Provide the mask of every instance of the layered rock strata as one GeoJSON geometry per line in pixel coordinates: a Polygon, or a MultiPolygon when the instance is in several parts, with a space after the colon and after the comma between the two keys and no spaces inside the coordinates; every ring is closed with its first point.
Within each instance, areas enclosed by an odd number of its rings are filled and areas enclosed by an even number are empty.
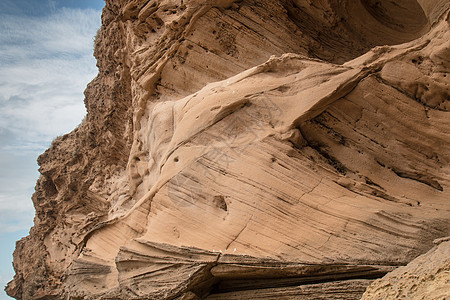
{"type": "Polygon", "coordinates": [[[95,49],[100,73],[85,91],[88,114],[79,127],[69,134],[57,139],[39,159],[41,175],[33,199],[36,210],[35,224],[29,236],[18,242],[14,257],[15,276],[6,291],[17,299],[238,299],[254,297],[261,299],[288,298],[358,299],[372,281],[429,250],[436,238],[450,235],[450,146],[450,93],[449,82],[450,56],[449,5],[447,1],[368,1],[257,1],[107,0],[95,49]]]}

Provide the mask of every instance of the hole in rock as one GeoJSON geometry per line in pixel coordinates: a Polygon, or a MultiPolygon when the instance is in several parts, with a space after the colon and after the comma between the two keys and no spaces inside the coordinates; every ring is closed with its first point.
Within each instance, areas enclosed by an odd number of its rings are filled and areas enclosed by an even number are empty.
{"type": "Polygon", "coordinates": [[[220,209],[226,211],[228,211],[227,203],[226,202],[224,196],[220,195],[218,196],[214,196],[213,203],[220,209]]]}

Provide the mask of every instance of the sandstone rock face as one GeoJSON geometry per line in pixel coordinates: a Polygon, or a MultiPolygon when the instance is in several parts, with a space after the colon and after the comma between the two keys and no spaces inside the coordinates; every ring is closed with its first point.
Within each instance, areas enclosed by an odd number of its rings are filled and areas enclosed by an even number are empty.
{"type": "Polygon", "coordinates": [[[362,300],[377,299],[445,299],[449,296],[450,286],[450,238],[445,241],[425,254],[420,256],[404,267],[401,267],[390,273],[381,279],[376,280],[367,290],[364,294],[362,300]]]}
{"type": "Polygon", "coordinates": [[[449,4],[447,0],[357,1],[299,1],[107,0],[95,49],[100,74],[85,90],[88,115],[76,130],[58,139],[39,159],[41,175],[33,199],[36,210],[35,224],[29,236],[19,241],[13,258],[16,275],[7,288],[8,295],[21,299],[359,299],[369,283],[431,249],[434,239],[450,235],[450,79],[449,4]]]}

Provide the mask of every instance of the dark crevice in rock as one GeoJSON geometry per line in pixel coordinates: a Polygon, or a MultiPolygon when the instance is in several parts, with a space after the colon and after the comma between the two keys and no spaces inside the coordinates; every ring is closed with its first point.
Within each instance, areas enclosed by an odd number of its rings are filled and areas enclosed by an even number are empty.
{"type": "Polygon", "coordinates": [[[398,176],[402,178],[414,180],[429,186],[437,190],[442,192],[444,188],[440,185],[438,181],[433,179],[429,176],[415,172],[401,170],[393,168],[392,171],[398,176]]]}
{"type": "MultiPolygon", "coordinates": [[[[246,276],[246,278],[239,278],[243,274],[238,274],[234,277],[227,275],[226,278],[222,278],[212,286],[209,296],[216,299],[227,299],[225,295],[221,298],[220,294],[235,292],[235,293],[260,290],[285,288],[290,287],[298,287],[310,285],[320,286],[324,284],[357,280],[367,280],[366,285],[370,284],[372,280],[379,278],[385,275],[388,271],[381,268],[362,266],[351,266],[348,271],[343,271],[331,272],[321,275],[319,270],[318,275],[294,276],[290,275],[280,276],[279,275],[281,269],[275,270],[272,275],[267,270],[263,277],[259,276],[246,276]]],[[[318,268],[322,267],[325,271],[328,266],[317,266],[318,268]]]]}
{"type": "Polygon", "coordinates": [[[343,175],[346,175],[349,169],[336,158],[326,151],[327,147],[316,142],[308,142],[308,146],[315,150],[321,156],[327,161],[329,165],[333,167],[337,172],[343,175]]]}

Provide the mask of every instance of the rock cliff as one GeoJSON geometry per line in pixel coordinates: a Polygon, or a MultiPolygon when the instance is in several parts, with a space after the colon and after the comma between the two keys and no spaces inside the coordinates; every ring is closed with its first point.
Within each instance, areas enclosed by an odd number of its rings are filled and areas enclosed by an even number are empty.
{"type": "Polygon", "coordinates": [[[15,277],[7,286],[8,294],[19,299],[359,299],[371,282],[433,248],[433,239],[450,236],[450,77],[450,6],[447,0],[354,1],[236,0],[106,0],[94,54],[98,61],[99,75],[87,86],[85,102],[88,113],[79,128],[55,140],[52,145],[38,160],[41,174],[32,199],[36,209],[35,224],[29,236],[19,241],[14,254],[15,277]]]}

